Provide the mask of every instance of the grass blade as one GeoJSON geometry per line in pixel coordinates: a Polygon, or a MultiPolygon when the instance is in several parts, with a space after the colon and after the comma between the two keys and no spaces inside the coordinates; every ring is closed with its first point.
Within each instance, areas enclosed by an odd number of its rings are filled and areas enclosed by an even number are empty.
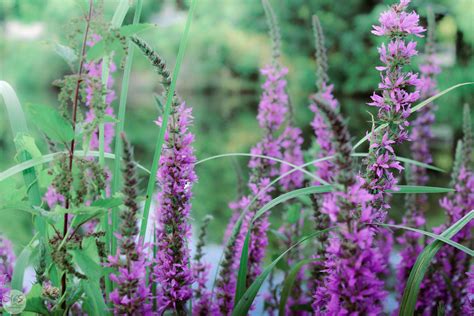
{"type": "Polygon", "coordinates": [[[26,247],[25,246],[16,260],[11,282],[11,288],[16,290],[23,291],[23,283],[24,275],[25,271],[28,266],[30,259],[30,257],[33,251],[33,242],[37,239],[38,234],[36,234],[29,243],[26,247]]]}
{"type": "Polygon", "coordinates": [[[189,32],[193,15],[198,0],[193,0],[191,4],[182,38],[181,37],[176,63],[172,75],[172,79],[170,88],[168,92],[163,116],[162,117],[162,127],[160,128],[160,132],[156,142],[153,160],[151,169],[151,173],[148,180],[145,203],[140,231],[140,238],[144,243],[148,221],[149,213],[153,196],[156,181],[155,177],[158,170],[158,166],[164,141],[164,137],[170,112],[171,105],[175,90],[178,75],[180,70],[189,36],[189,32]]]}
{"type": "MultiPolygon", "coordinates": [[[[242,254],[240,260],[240,266],[237,281],[236,293],[234,303],[236,307],[239,301],[243,297],[246,287],[247,269],[250,235],[253,224],[256,220],[268,211],[279,204],[302,195],[306,195],[320,193],[332,192],[332,185],[323,185],[321,186],[315,186],[294,190],[283,194],[270,201],[257,211],[250,224],[247,232],[246,233],[246,238],[242,250],[242,254]]],[[[237,221],[236,226],[241,225],[246,210],[241,215],[238,222],[237,221]]]]}
{"type": "Polygon", "coordinates": [[[470,256],[474,256],[474,251],[470,249],[463,245],[453,241],[441,235],[439,235],[426,231],[414,228],[401,225],[389,224],[385,224],[379,223],[381,224],[373,224],[375,225],[384,226],[382,227],[401,229],[412,231],[432,238],[438,240],[458,249],[464,252],[470,256]]]}
{"type": "MultiPolygon", "coordinates": [[[[436,171],[446,173],[446,171],[445,170],[435,166],[424,163],[411,159],[403,157],[397,156],[396,155],[396,160],[409,164],[421,167],[426,169],[430,169],[436,171]]],[[[366,157],[369,155],[366,153],[352,153],[351,156],[356,157],[366,157]]]]}
{"type": "MultiPolygon", "coordinates": [[[[435,240],[427,246],[423,250],[418,257],[409,275],[400,306],[399,315],[413,315],[416,307],[416,303],[422,281],[431,261],[444,244],[445,243],[439,240],[435,240]]],[[[444,231],[441,236],[445,238],[450,239],[472,220],[474,217],[474,210],[472,210],[464,217],[444,231]]]]}
{"type": "Polygon", "coordinates": [[[454,192],[454,189],[450,188],[436,187],[425,186],[403,185],[398,185],[398,190],[387,190],[393,194],[428,194],[441,193],[445,193],[454,192]]]}
{"type": "Polygon", "coordinates": [[[285,316],[286,308],[286,304],[294,284],[297,276],[303,266],[312,262],[317,261],[321,259],[309,258],[311,259],[304,259],[295,264],[290,270],[283,284],[280,297],[279,310],[279,316],[285,316]]]}
{"type": "Polygon", "coordinates": [[[464,82],[466,83],[461,83],[453,86],[449,88],[444,90],[433,96],[418,104],[410,109],[410,113],[416,112],[428,104],[432,102],[436,99],[453,90],[462,86],[474,84],[474,82],[464,82]]]}
{"type": "Polygon", "coordinates": [[[249,287],[242,296],[240,300],[236,303],[235,307],[232,313],[232,316],[243,316],[247,315],[249,310],[263,283],[273,269],[283,257],[293,249],[305,241],[315,237],[330,230],[332,228],[327,228],[327,229],[313,233],[301,239],[281,254],[266,267],[263,271],[249,287]]]}

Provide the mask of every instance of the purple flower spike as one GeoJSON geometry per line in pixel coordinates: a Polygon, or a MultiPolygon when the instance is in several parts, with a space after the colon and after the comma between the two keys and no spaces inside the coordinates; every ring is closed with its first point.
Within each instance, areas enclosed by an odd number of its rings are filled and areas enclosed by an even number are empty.
{"type": "MultiPolygon", "coordinates": [[[[192,296],[191,285],[193,281],[192,271],[189,267],[190,253],[188,246],[188,241],[190,237],[190,227],[188,220],[191,208],[192,188],[197,179],[194,169],[195,158],[192,144],[195,136],[189,131],[189,127],[192,122],[191,109],[183,103],[174,107],[165,135],[165,142],[160,160],[160,166],[157,176],[157,182],[161,189],[157,197],[157,206],[156,210],[157,228],[156,238],[158,251],[155,260],[154,278],[158,286],[158,305],[161,312],[171,308],[179,313],[185,311],[185,304],[192,296]]],[[[160,118],[157,125],[161,125],[160,118]]]]}
{"type": "Polygon", "coordinates": [[[12,277],[13,271],[13,267],[15,260],[15,255],[14,255],[12,246],[11,242],[7,239],[0,235],[0,276],[4,275],[6,279],[6,282],[10,282],[12,277]]]}

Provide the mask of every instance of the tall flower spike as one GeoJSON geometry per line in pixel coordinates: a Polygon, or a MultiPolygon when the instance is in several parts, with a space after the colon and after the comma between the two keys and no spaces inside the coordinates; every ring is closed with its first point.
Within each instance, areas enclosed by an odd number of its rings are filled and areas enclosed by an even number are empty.
{"type": "Polygon", "coordinates": [[[279,28],[276,16],[268,0],[262,0],[262,5],[265,11],[266,19],[269,29],[269,33],[271,37],[272,41],[272,58],[274,63],[278,63],[277,62],[281,54],[281,37],[279,28]]]}
{"type": "Polygon", "coordinates": [[[194,316],[201,316],[214,315],[218,312],[213,307],[211,300],[211,293],[207,290],[206,285],[208,278],[208,274],[210,270],[210,264],[203,263],[205,240],[208,226],[212,218],[213,217],[208,215],[204,219],[201,228],[196,248],[196,252],[194,257],[193,274],[196,281],[197,285],[193,292],[193,308],[192,312],[194,316]]]}
{"type": "Polygon", "coordinates": [[[385,269],[382,255],[376,248],[375,231],[370,225],[373,221],[373,209],[370,204],[372,196],[364,187],[365,184],[363,178],[355,174],[351,157],[352,147],[350,143],[350,135],[340,115],[321,96],[317,95],[314,98],[315,103],[326,118],[331,130],[331,139],[336,150],[334,162],[335,166],[335,180],[336,192],[322,204],[322,210],[339,229],[330,233],[329,243],[323,264],[325,271],[323,285],[317,288],[313,305],[315,315],[377,315],[382,313],[383,309],[382,303],[387,294],[384,290],[384,284],[378,275],[385,269]]]}
{"type": "MultiPolygon", "coordinates": [[[[414,160],[428,164],[432,164],[432,156],[430,152],[430,144],[433,138],[431,127],[435,120],[434,112],[436,108],[434,104],[430,103],[418,111],[416,118],[412,123],[410,138],[412,142],[410,147],[412,154],[414,160]]],[[[428,9],[428,25],[427,40],[423,62],[420,66],[420,79],[416,87],[420,92],[420,97],[424,100],[438,93],[435,76],[441,71],[435,55],[435,48],[434,35],[435,24],[433,11],[428,9]]],[[[406,281],[418,255],[422,249],[420,242],[420,235],[414,232],[406,231],[397,240],[403,247],[400,253],[402,259],[398,266],[397,273],[398,277],[397,288],[400,296],[402,295],[405,287],[406,281]]],[[[425,226],[425,213],[428,207],[428,198],[426,194],[414,194],[412,195],[406,195],[406,213],[401,224],[411,227],[419,228],[425,226]]],[[[412,185],[422,186],[427,185],[429,179],[426,168],[412,165],[409,171],[410,179],[406,182],[412,185]]]]}
{"type": "Polygon", "coordinates": [[[410,0],[401,0],[399,4],[395,4],[381,14],[379,19],[380,25],[374,27],[372,33],[378,36],[388,36],[389,44],[382,43],[378,50],[383,65],[375,68],[380,71],[381,81],[378,87],[381,91],[372,95],[370,105],[378,108],[378,120],[380,124],[387,124],[384,128],[376,129],[371,136],[371,142],[369,154],[366,160],[367,168],[366,178],[370,192],[374,194],[375,198],[373,204],[378,214],[378,221],[385,221],[386,212],[389,207],[387,201],[388,195],[387,190],[395,190],[397,181],[394,173],[395,169],[399,171],[404,169],[396,159],[394,147],[408,140],[408,118],[411,106],[419,97],[419,91],[410,92],[406,89],[410,86],[415,86],[419,83],[417,74],[404,71],[404,66],[409,64],[411,57],[417,54],[416,47],[416,42],[405,40],[406,36],[413,34],[420,37],[424,29],[418,25],[419,17],[415,12],[409,13],[405,12],[410,0]]]}
{"type": "MultiPolygon", "coordinates": [[[[158,287],[158,304],[160,313],[173,309],[179,315],[187,315],[186,303],[192,296],[192,287],[193,279],[192,272],[189,266],[190,258],[190,252],[188,245],[191,231],[189,221],[191,208],[192,188],[197,179],[194,169],[195,158],[193,146],[194,136],[189,129],[192,123],[192,110],[175,96],[172,103],[169,122],[166,128],[163,148],[159,163],[159,169],[157,175],[157,181],[161,190],[157,195],[156,219],[157,223],[156,235],[157,247],[153,277],[158,287]]],[[[162,78],[162,83],[165,93],[169,92],[170,74],[163,60],[145,41],[133,36],[132,41],[141,49],[152,64],[157,72],[162,78]]],[[[158,126],[162,126],[162,121],[160,117],[156,122],[158,126]]]]}
{"type": "Polygon", "coordinates": [[[116,268],[119,274],[111,274],[110,278],[117,286],[115,290],[110,294],[110,300],[112,301],[115,314],[137,315],[135,314],[146,315],[151,314],[151,306],[148,301],[150,297],[150,293],[149,288],[146,283],[147,274],[146,269],[148,265],[146,258],[146,254],[141,243],[137,243],[138,229],[138,224],[137,224],[139,208],[137,202],[138,195],[137,190],[138,183],[136,175],[136,168],[133,159],[133,151],[124,134],[122,134],[124,167],[123,172],[124,183],[123,190],[125,210],[120,213],[121,221],[119,240],[119,248],[116,256],[110,256],[108,265],[116,268]]]}
{"type": "MultiPolygon", "coordinates": [[[[335,110],[339,109],[338,102],[333,95],[333,85],[329,83],[327,57],[323,30],[318,17],[314,14],[312,19],[315,44],[316,76],[316,86],[318,95],[322,98],[335,110]]],[[[331,130],[326,121],[323,115],[312,99],[309,108],[315,114],[311,124],[316,138],[315,144],[317,147],[317,156],[314,158],[321,158],[334,155],[335,151],[331,139],[331,130]]],[[[329,221],[328,215],[321,212],[321,207],[327,200],[332,199],[332,193],[325,193],[321,195],[313,195],[312,198],[314,213],[315,229],[320,230],[326,228],[329,221]]],[[[317,176],[327,182],[332,182],[334,175],[334,162],[330,160],[315,163],[317,176]]],[[[312,276],[308,287],[311,295],[313,295],[316,288],[320,287],[323,275],[322,267],[319,262],[313,263],[312,276]]],[[[317,251],[315,251],[315,258],[323,256],[324,249],[326,249],[327,238],[327,234],[321,234],[316,241],[317,251]]],[[[320,183],[315,182],[316,185],[320,183]]]]}

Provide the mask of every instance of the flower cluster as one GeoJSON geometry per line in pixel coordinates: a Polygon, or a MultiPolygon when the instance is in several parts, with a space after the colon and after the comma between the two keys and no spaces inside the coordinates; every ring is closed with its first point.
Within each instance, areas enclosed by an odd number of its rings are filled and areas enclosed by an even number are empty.
{"type": "Polygon", "coordinates": [[[424,29],[418,25],[419,17],[415,12],[408,13],[404,11],[409,4],[410,0],[401,0],[399,4],[392,5],[389,9],[381,14],[379,26],[374,26],[372,33],[378,36],[389,36],[389,42],[386,46],[383,42],[378,50],[380,55],[380,59],[384,66],[375,67],[381,74],[381,81],[379,85],[381,92],[372,94],[370,105],[378,108],[378,118],[382,126],[372,133],[370,151],[367,160],[368,171],[366,177],[368,181],[368,187],[375,198],[374,205],[380,221],[384,220],[388,206],[386,197],[388,189],[395,189],[397,181],[393,173],[394,169],[401,171],[402,167],[396,159],[393,147],[409,139],[407,118],[410,114],[410,105],[419,98],[419,91],[409,92],[406,88],[418,85],[418,75],[411,72],[404,72],[403,67],[409,64],[411,57],[417,54],[415,42],[404,40],[409,33],[420,37],[424,29]]]}
{"type": "Polygon", "coordinates": [[[383,282],[378,276],[385,269],[383,255],[378,250],[375,236],[376,230],[367,224],[373,223],[374,213],[371,203],[373,196],[364,188],[366,184],[363,178],[354,172],[351,157],[350,135],[342,119],[324,99],[316,95],[314,99],[319,109],[324,115],[332,131],[331,137],[336,153],[334,162],[335,168],[335,181],[336,191],[325,199],[321,211],[329,216],[331,223],[338,227],[338,231],[330,234],[323,264],[325,272],[323,282],[316,290],[313,306],[316,315],[345,315],[357,312],[366,315],[376,315],[382,312],[382,302],[386,295],[383,282]]]}
{"type": "MultiPolygon", "coordinates": [[[[154,278],[158,285],[158,305],[161,311],[172,309],[182,313],[185,308],[185,304],[192,296],[191,285],[193,281],[192,272],[189,266],[190,253],[188,246],[188,240],[190,236],[190,227],[188,220],[191,207],[192,187],[197,180],[194,170],[194,164],[196,160],[192,144],[195,136],[189,131],[189,127],[192,122],[191,108],[186,107],[185,103],[173,105],[172,113],[165,134],[165,142],[160,159],[157,180],[158,184],[161,189],[157,197],[157,206],[156,210],[157,228],[156,237],[158,249],[155,260],[154,278]]],[[[161,118],[156,122],[161,127],[161,118]]]]}

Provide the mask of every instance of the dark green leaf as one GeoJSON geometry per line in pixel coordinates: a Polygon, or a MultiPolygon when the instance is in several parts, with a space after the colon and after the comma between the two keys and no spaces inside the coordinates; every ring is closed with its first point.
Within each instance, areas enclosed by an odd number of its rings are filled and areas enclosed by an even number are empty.
{"type": "Polygon", "coordinates": [[[398,185],[399,190],[393,191],[395,190],[390,190],[388,191],[394,194],[418,194],[437,193],[445,193],[454,192],[454,189],[450,188],[436,187],[424,186],[402,185],[398,185]]]}
{"type": "Polygon", "coordinates": [[[34,105],[30,105],[27,107],[27,111],[33,123],[52,140],[64,143],[68,142],[72,140],[74,136],[74,132],[70,123],[55,109],[51,107],[43,105],[36,104],[34,105]]]}

